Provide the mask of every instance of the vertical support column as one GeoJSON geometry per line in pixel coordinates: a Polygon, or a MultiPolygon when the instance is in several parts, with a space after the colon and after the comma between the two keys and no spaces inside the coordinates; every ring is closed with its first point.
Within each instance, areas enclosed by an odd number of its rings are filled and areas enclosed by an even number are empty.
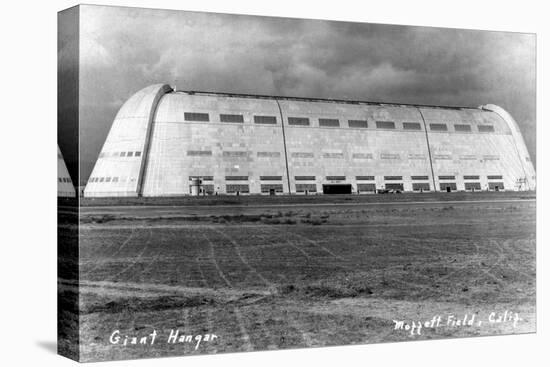
{"type": "Polygon", "coordinates": [[[419,112],[422,119],[425,133],[428,152],[430,165],[432,180],[434,191],[434,192],[438,191],[436,185],[434,172],[432,158],[430,145],[427,128],[425,119],[420,108],[418,106],[417,109],[419,112]]]}
{"type": "Polygon", "coordinates": [[[281,123],[283,139],[283,144],[285,160],[285,164],[287,176],[287,181],[289,193],[290,196],[291,192],[290,178],[288,160],[287,154],[286,139],[284,125],[284,119],[281,107],[279,102],[276,98],[275,100],[276,102],[279,110],[281,119],[281,123]]]}

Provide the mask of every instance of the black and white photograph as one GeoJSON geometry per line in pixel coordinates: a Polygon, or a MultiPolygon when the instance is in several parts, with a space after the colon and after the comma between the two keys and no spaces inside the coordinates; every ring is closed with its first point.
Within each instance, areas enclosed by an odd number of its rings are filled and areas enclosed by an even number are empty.
{"type": "MultiPolygon", "coordinates": [[[[148,3],[102,2],[98,5],[63,2],[52,8],[49,23],[55,36],[49,68],[47,147],[39,152],[53,174],[53,149],[57,150],[57,195],[37,193],[37,175],[23,207],[30,212],[37,197],[49,195],[49,233],[28,229],[28,235],[43,237],[44,250],[25,249],[38,262],[42,251],[48,251],[49,272],[27,265],[57,289],[43,301],[48,311],[26,314],[49,319],[51,339],[34,342],[40,351],[57,355],[58,361],[99,362],[176,357],[179,363],[224,363],[226,356],[272,353],[274,362],[288,353],[303,353],[297,364],[307,363],[309,353],[335,353],[341,348],[359,347],[362,362],[348,357],[344,349],[328,363],[369,364],[369,348],[385,348],[389,360],[405,354],[422,365],[430,347],[447,346],[448,351],[432,360],[475,358],[467,345],[492,341],[499,358],[529,361],[529,356],[510,346],[515,340],[537,340],[543,331],[541,293],[543,241],[540,237],[544,171],[540,81],[544,38],[537,27],[474,25],[398,16],[396,20],[368,16],[368,4],[356,5],[359,17],[257,8],[251,11],[183,2],[175,6],[148,3]]],[[[21,91],[28,103],[44,90],[29,83],[21,91]]],[[[497,8],[487,17],[500,17],[497,8]]],[[[372,365],[386,364],[374,358],[372,365]]]]}
{"type": "Polygon", "coordinates": [[[535,120],[535,34],[266,17],[109,6],[81,5],[59,12],[59,144],[62,152],[59,156],[59,352],[82,362],[198,354],[254,351],[536,332],[535,208],[536,189],[535,120]]]}

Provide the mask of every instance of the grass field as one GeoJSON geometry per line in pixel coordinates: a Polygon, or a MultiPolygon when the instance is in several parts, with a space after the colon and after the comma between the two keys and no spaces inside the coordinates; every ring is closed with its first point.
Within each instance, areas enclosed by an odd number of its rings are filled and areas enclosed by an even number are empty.
{"type": "MultiPolygon", "coordinates": [[[[459,202],[403,203],[395,205],[333,205],[278,207],[268,205],[219,209],[211,205],[191,210],[175,207],[165,212],[99,209],[82,210],[80,220],[80,303],[81,351],[83,360],[100,360],[352,344],[531,332],[535,332],[535,204],[534,200],[506,201],[506,196],[499,195],[480,202],[459,202]],[[108,341],[114,329],[124,336],[146,336],[154,330],[159,334],[153,345],[113,345],[108,341]],[[422,322],[441,316],[441,327],[425,327],[419,335],[405,330],[395,330],[395,320],[422,322]],[[186,335],[216,334],[217,340],[199,343],[166,343],[172,328],[186,335]],[[446,324],[451,315],[458,319],[475,317],[476,324],[469,326],[446,324]],[[519,315],[520,321],[493,322],[506,311],[506,315],[519,315]]],[[[74,284],[61,278],[60,287],[70,292],[74,284]]]]}

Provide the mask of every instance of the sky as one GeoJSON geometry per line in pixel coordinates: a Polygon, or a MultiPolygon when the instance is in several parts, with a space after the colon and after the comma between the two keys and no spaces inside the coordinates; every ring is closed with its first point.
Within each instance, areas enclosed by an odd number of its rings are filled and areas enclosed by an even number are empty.
{"type": "MultiPolygon", "coordinates": [[[[490,103],[499,105],[511,113],[520,126],[532,159],[536,162],[535,149],[536,36],[532,34],[342,22],[175,11],[114,7],[86,6],[81,8],[80,31],[80,86],[81,182],[85,182],[91,172],[117,111],[132,94],[149,85],[159,83],[176,84],[179,90],[191,90],[346,99],[436,105],[477,106],[490,103]]],[[[63,59],[64,45],[60,44],[59,57],[63,59]]]]}

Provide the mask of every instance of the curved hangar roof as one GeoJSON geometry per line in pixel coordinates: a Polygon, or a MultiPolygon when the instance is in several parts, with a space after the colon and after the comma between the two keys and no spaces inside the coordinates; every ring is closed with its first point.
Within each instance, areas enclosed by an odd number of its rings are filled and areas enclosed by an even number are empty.
{"type": "Polygon", "coordinates": [[[487,105],[476,108],[430,106],[339,100],[185,91],[173,91],[170,86],[158,84],[144,88],[128,99],[118,112],[85,190],[85,196],[134,196],[183,195],[191,193],[190,182],[191,177],[202,177],[204,191],[226,193],[238,191],[242,193],[320,191],[324,183],[352,184],[354,191],[365,191],[397,185],[405,191],[419,190],[472,189],[535,189],[535,172],[517,124],[507,112],[495,105],[487,105]]]}

